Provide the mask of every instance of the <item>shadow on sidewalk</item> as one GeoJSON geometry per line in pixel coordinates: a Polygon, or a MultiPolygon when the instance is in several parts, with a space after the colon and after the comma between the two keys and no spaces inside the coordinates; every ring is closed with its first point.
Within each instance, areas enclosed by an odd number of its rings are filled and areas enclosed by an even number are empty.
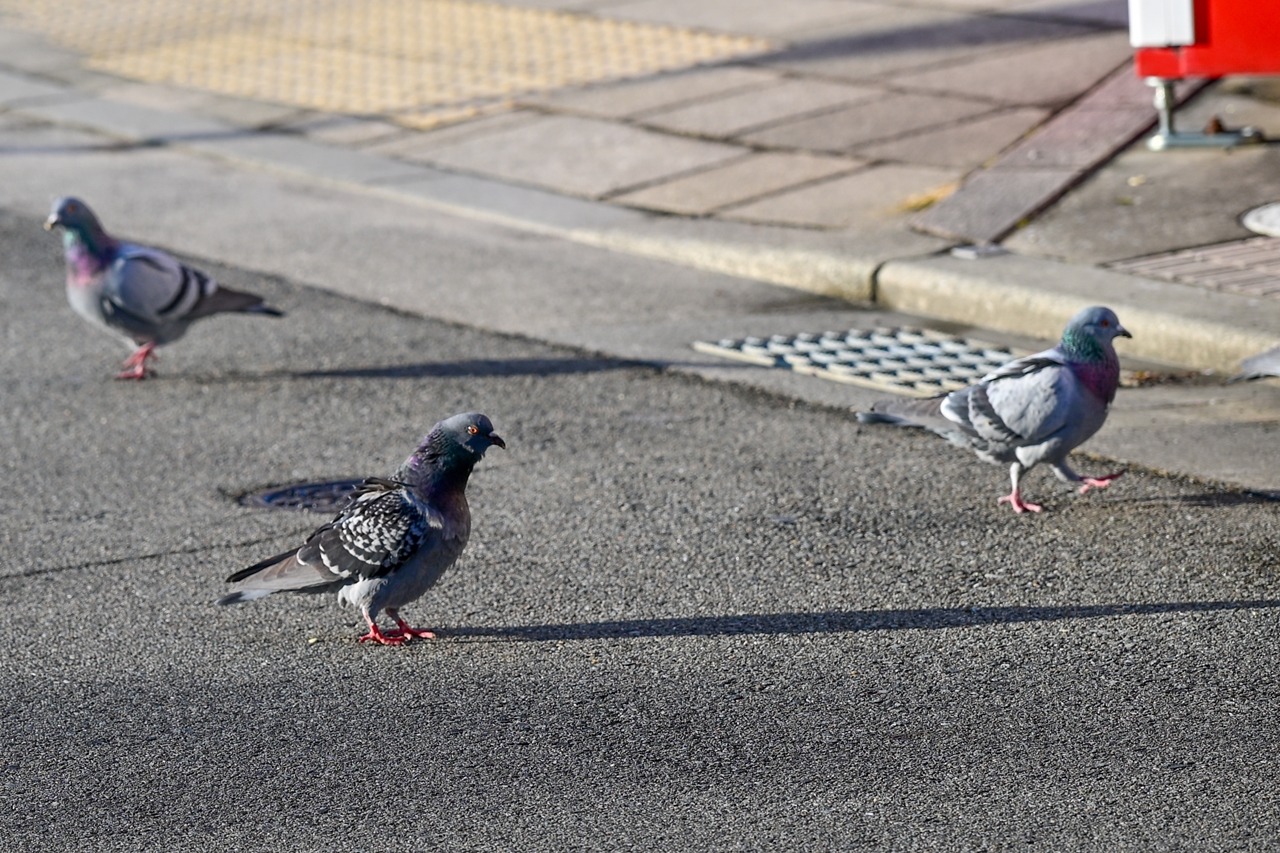
{"type": "Polygon", "coordinates": [[[801,43],[774,53],[752,58],[752,62],[799,62],[930,49],[996,46],[1008,43],[1029,41],[1029,28],[1037,25],[1044,29],[1043,39],[1084,35],[1103,29],[1118,29],[1123,27],[1112,10],[1116,0],[1087,0],[1081,3],[1068,3],[1029,10],[1009,10],[977,16],[969,16],[944,22],[876,31],[801,43]],[[1063,31],[1062,27],[1079,27],[1078,32],[1063,31]]]}
{"type": "Polygon", "coordinates": [[[443,636],[510,639],[524,641],[549,641],[688,636],[779,635],[895,630],[925,630],[1125,616],[1280,608],[1280,600],[1246,600],[1044,607],[927,608],[907,610],[840,611],[614,621],[489,628],[457,628],[438,631],[443,636]]]}

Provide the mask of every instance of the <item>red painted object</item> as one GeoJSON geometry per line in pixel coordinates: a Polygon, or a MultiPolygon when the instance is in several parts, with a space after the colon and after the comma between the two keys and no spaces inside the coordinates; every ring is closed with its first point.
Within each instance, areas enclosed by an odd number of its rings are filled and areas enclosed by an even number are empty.
{"type": "Polygon", "coordinates": [[[1181,47],[1137,48],[1135,52],[1135,70],[1140,77],[1179,79],[1193,76],[1214,78],[1240,74],[1280,74],[1280,2],[1276,0],[1194,0],[1195,44],[1181,47]]]}

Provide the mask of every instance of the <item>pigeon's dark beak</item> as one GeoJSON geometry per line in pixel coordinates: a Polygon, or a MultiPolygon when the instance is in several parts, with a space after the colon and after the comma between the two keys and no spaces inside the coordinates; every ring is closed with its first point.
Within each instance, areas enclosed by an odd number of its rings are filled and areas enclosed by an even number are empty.
{"type": "Polygon", "coordinates": [[[44,222],[44,226],[45,230],[52,230],[55,226],[61,224],[56,214],[51,214],[44,222]]]}
{"type": "Polygon", "coordinates": [[[506,446],[505,441],[500,436],[495,433],[490,433],[488,438],[492,445],[495,445],[505,450],[506,446]]]}
{"type": "Polygon", "coordinates": [[[1133,338],[1132,334],[1126,329],[1122,326],[1117,326],[1116,337],[1120,337],[1133,338]]]}

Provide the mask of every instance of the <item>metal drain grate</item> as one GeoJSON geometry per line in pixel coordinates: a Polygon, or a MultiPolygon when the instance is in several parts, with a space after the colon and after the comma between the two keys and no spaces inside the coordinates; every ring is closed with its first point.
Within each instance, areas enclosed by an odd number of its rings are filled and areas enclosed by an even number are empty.
{"type": "Polygon", "coordinates": [[[242,505],[261,508],[326,513],[336,513],[344,507],[349,498],[364,481],[360,479],[297,484],[273,488],[242,496],[238,501],[242,505]]]}
{"type": "Polygon", "coordinates": [[[1122,272],[1203,286],[1208,288],[1254,296],[1280,296],[1280,239],[1264,236],[1210,246],[1170,252],[1107,264],[1108,268],[1122,272]]]}
{"type": "Polygon", "coordinates": [[[802,374],[911,396],[926,397],[964,388],[1021,354],[1005,347],[959,337],[935,330],[904,327],[774,336],[766,338],[725,339],[715,343],[694,342],[694,350],[764,366],[788,368],[802,374]]]}

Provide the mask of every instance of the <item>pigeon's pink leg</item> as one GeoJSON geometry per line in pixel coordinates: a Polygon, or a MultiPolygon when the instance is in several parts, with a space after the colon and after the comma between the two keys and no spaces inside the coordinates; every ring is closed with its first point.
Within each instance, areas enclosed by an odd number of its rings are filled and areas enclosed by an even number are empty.
{"type": "Polygon", "coordinates": [[[122,365],[127,369],[118,374],[116,378],[122,380],[144,380],[147,375],[147,359],[152,358],[158,358],[153,352],[156,346],[152,341],[140,346],[122,365]]]}
{"type": "Polygon", "coordinates": [[[423,629],[416,629],[410,626],[399,615],[397,609],[388,608],[385,612],[398,624],[398,630],[389,633],[394,636],[416,637],[426,639],[433,639],[437,636],[431,631],[423,629]]]}
{"type": "Polygon", "coordinates": [[[394,646],[403,644],[407,641],[405,637],[398,633],[394,632],[388,634],[384,634],[373,620],[366,618],[369,628],[368,633],[359,637],[357,641],[362,643],[366,641],[372,641],[384,645],[390,645],[394,646]]]}
{"type": "Polygon", "coordinates": [[[1117,479],[1125,474],[1127,470],[1123,470],[1100,478],[1082,477],[1081,481],[1083,484],[1080,489],[1080,494],[1085,494],[1091,488],[1105,488],[1117,479]]]}
{"type": "Polygon", "coordinates": [[[1009,495],[999,498],[998,503],[1009,502],[1016,514],[1020,514],[1025,511],[1036,512],[1042,512],[1042,506],[1025,502],[1021,499],[1020,488],[1020,478],[1025,469],[1020,461],[1015,461],[1010,466],[1011,491],[1009,495]]]}
{"type": "Polygon", "coordinates": [[[1037,512],[1042,512],[1042,506],[1036,504],[1025,502],[1021,499],[1019,490],[1015,488],[1010,494],[999,498],[998,503],[1002,503],[1009,502],[1016,513],[1020,514],[1024,511],[1037,512]]]}

